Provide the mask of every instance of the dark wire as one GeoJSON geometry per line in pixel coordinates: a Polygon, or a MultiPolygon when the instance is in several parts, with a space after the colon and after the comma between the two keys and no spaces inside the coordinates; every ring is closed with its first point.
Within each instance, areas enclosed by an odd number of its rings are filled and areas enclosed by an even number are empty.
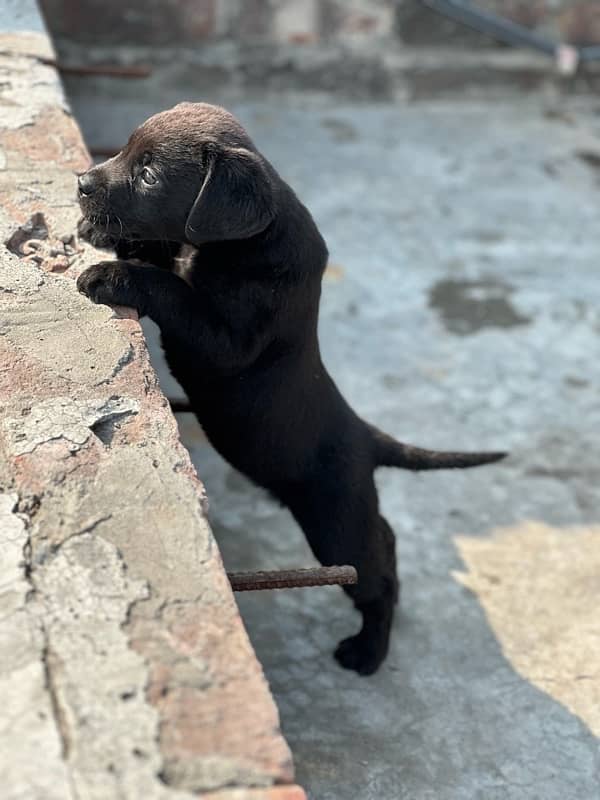
{"type": "MultiPolygon", "coordinates": [[[[552,57],[556,59],[563,43],[548,38],[512,21],[486,11],[475,8],[468,0],[420,0],[424,5],[434,11],[504,43],[517,46],[527,46],[552,57]]],[[[600,58],[600,46],[577,47],[569,44],[578,53],[578,62],[589,62],[600,58]]]]}

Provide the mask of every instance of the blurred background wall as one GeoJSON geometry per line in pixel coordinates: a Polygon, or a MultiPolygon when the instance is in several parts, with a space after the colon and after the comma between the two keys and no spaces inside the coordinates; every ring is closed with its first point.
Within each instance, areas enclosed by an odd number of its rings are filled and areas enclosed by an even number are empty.
{"type": "MultiPolygon", "coordinates": [[[[192,45],[204,40],[230,40],[248,43],[269,43],[322,44],[330,42],[376,43],[382,39],[394,38],[408,45],[423,45],[488,46],[490,41],[434,13],[417,0],[131,0],[125,4],[120,0],[41,0],[41,5],[54,36],[99,45],[109,45],[135,43],[141,45],[192,45]]],[[[600,2],[592,0],[478,0],[478,7],[496,12],[532,28],[546,32],[572,43],[587,44],[600,42],[600,2]]]]}

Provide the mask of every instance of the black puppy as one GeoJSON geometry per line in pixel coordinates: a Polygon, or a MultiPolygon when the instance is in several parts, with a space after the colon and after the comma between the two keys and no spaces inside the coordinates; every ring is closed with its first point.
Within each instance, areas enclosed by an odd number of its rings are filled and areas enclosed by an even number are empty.
{"type": "Polygon", "coordinates": [[[255,147],[240,124],[225,110],[211,105],[185,103],[151,118],[135,131],[120,154],[78,177],[82,217],[79,233],[97,247],[114,246],[119,260],[97,264],[80,275],[77,288],[98,303],[132,306],[158,323],[168,365],[185,390],[208,439],[224,458],[288,507],[302,528],[315,555],[324,565],[351,564],[358,569],[358,585],[346,588],[364,619],[360,633],[339,643],[335,656],[342,666],[362,674],[374,673],[387,653],[393,609],[398,597],[394,534],[379,512],[373,470],[380,465],[420,470],[475,466],[499,460],[503,453],[438,453],[401,444],[360,419],[345,401],[321,362],[317,333],[321,280],[328,256],[326,246],[308,210],[255,147]]]}

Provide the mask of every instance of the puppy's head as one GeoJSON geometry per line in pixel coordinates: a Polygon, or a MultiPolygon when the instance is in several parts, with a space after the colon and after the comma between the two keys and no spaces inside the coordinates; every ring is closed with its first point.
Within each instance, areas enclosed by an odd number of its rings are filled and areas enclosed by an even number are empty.
{"type": "Polygon", "coordinates": [[[165,240],[187,242],[197,245],[208,242],[249,238],[263,231],[275,217],[274,171],[257,151],[244,130],[231,114],[221,108],[201,103],[182,103],[172,109],[153,116],[134,131],[125,148],[114,157],[79,176],[79,200],[84,218],[80,226],[80,233],[96,246],[109,246],[120,239],[135,240],[165,240]]]}

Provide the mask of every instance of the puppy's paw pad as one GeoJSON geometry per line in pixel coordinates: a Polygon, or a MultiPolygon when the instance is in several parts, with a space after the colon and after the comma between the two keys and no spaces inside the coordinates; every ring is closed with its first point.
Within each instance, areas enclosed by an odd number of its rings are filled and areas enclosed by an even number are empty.
{"type": "Polygon", "coordinates": [[[385,657],[385,653],[381,654],[365,637],[358,633],[358,635],[344,639],[335,650],[334,657],[343,668],[355,671],[359,674],[364,676],[373,674],[378,668],[385,657]]]}
{"type": "Polygon", "coordinates": [[[118,262],[100,262],[87,269],[77,278],[76,285],[79,292],[87,296],[95,303],[102,303],[109,304],[118,303],[118,295],[123,283],[123,278],[120,274],[118,262]]]}
{"type": "Polygon", "coordinates": [[[103,277],[101,269],[102,265],[98,264],[87,269],[79,275],[76,282],[76,286],[79,292],[88,296],[96,288],[103,282],[103,277]]]}

